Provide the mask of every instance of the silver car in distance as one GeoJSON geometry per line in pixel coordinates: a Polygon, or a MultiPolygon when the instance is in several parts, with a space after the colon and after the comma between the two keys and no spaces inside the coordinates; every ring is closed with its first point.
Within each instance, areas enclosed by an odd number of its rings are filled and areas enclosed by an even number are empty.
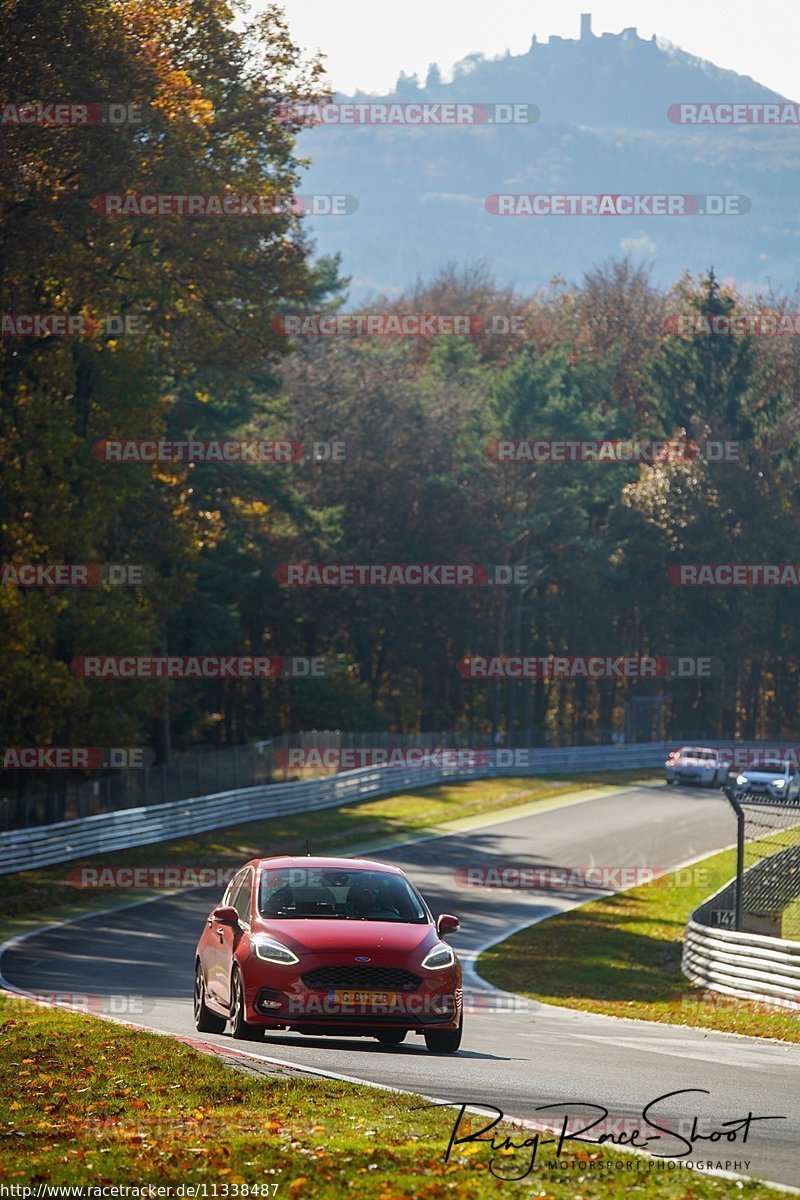
{"type": "Polygon", "coordinates": [[[800,776],[789,762],[781,762],[773,767],[745,768],[736,776],[734,793],[738,796],[747,793],[781,802],[795,802],[800,800],[800,776]]]}
{"type": "Polygon", "coordinates": [[[713,748],[685,746],[671,752],[665,764],[665,775],[668,784],[695,784],[712,787],[722,787],[728,780],[729,764],[724,762],[719,751],[713,748]]]}

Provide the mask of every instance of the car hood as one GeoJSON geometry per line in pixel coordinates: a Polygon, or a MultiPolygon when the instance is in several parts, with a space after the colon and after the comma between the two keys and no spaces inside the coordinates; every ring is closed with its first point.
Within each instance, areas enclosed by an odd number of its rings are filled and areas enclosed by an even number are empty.
{"type": "Polygon", "coordinates": [[[762,771],[746,770],[739,773],[751,782],[766,783],[771,783],[773,780],[786,778],[780,772],[772,771],[762,771]]]}
{"type": "Polygon", "coordinates": [[[410,924],[390,922],[302,918],[266,922],[253,929],[253,934],[266,934],[285,944],[296,953],[334,954],[343,953],[350,955],[375,953],[382,956],[386,954],[410,954],[427,943],[434,944],[439,940],[433,927],[428,924],[410,924]]]}

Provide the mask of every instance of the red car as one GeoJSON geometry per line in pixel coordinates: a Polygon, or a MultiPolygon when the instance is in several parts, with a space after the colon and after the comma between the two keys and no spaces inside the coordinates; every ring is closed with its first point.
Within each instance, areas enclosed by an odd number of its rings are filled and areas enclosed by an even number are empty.
{"type": "Polygon", "coordinates": [[[258,1038],[268,1029],[334,1036],[370,1036],[387,1045],[398,1045],[410,1031],[423,1035],[429,1051],[451,1054],[459,1048],[462,1031],[462,979],[460,962],[443,938],[459,928],[459,919],[444,913],[435,921],[423,898],[400,869],[368,860],[306,857],[279,857],[251,861],[232,878],[220,905],[210,913],[196,950],[194,1008],[196,1029],[201,1032],[222,1033],[229,1021],[233,1038],[258,1038]]]}

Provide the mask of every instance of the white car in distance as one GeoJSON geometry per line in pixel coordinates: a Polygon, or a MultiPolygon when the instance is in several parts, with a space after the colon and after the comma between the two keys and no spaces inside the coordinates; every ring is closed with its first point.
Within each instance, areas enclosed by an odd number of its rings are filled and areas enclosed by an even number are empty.
{"type": "Polygon", "coordinates": [[[771,769],[765,766],[756,768],[750,767],[743,769],[736,777],[734,793],[739,798],[745,793],[784,802],[794,802],[800,799],[800,775],[789,762],[780,762],[771,769]]]}
{"type": "Polygon", "coordinates": [[[729,765],[723,761],[719,751],[713,748],[686,746],[670,752],[665,765],[665,775],[668,784],[697,784],[701,786],[721,787],[728,781],[729,765]]]}

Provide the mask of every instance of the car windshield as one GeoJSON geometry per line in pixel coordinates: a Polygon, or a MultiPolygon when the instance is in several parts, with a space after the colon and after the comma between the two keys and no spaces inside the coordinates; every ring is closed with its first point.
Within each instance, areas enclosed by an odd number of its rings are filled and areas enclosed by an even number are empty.
{"type": "Polygon", "coordinates": [[[261,916],[284,919],[321,918],[345,920],[384,921],[421,924],[429,919],[420,899],[406,879],[393,873],[360,869],[324,869],[316,867],[262,868],[259,881],[258,908],[261,916]]]}
{"type": "Polygon", "coordinates": [[[712,764],[716,763],[716,751],[710,749],[686,747],[680,752],[683,758],[704,762],[712,764]]]}

